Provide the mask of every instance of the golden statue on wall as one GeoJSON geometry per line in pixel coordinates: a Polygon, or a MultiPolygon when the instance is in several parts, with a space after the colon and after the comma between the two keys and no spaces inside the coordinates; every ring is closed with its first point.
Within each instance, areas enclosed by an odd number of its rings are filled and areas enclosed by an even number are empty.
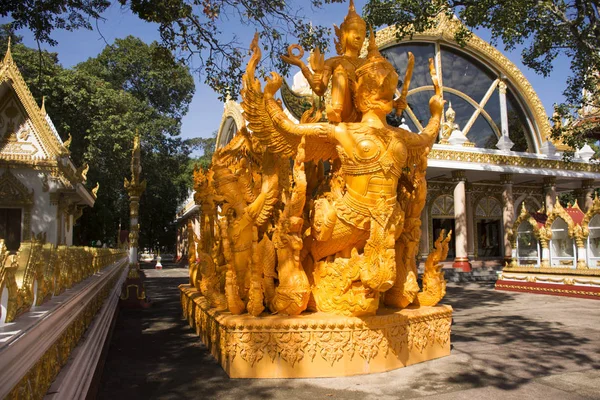
{"type": "MultiPolygon", "coordinates": [[[[196,238],[190,225],[190,286],[201,292],[203,305],[194,311],[182,294],[184,313],[193,320],[205,339],[220,348],[222,365],[226,353],[239,351],[253,365],[261,354],[260,341],[272,334],[253,331],[229,342],[227,338],[246,323],[247,318],[220,320],[246,313],[254,317],[271,318],[275,315],[288,319],[272,341],[277,349],[293,337],[283,333],[296,315],[329,315],[333,318],[347,318],[336,324],[344,327],[352,317],[379,318],[378,310],[387,307],[394,313],[411,306],[413,310],[436,305],[445,294],[446,286],[440,264],[447,256],[450,233],[442,232],[426,262],[422,291],[417,282],[417,255],[421,234],[421,213],[425,204],[427,191],[425,175],[429,150],[438,137],[444,104],[433,61],[429,59],[429,69],[435,93],[429,102],[431,118],[421,133],[415,133],[388,125],[385,118],[394,109],[405,107],[414,58],[410,56],[400,98],[394,99],[399,78],[394,68],[379,52],[371,31],[366,57],[359,57],[366,31],[365,22],[356,14],[352,1],[349,13],[338,32],[340,56],[325,61],[317,50],[311,57],[311,72],[291,50],[285,60],[300,67],[315,92],[320,95],[331,84],[331,103],[327,105],[328,122],[309,122],[315,118],[305,118],[299,123],[290,120],[275,97],[282,84],[282,78],[273,71],[263,90],[254,72],[262,55],[256,35],[251,45],[251,56],[243,78],[242,105],[247,123],[226,146],[215,151],[210,170],[194,169],[196,203],[201,205],[201,238],[196,238]],[[215,310],[224,312],[213,321],[223,329],[217,344],[209,321],[215,310]],[[253,342],[259,348],[247,349],[253,342]]],[[[449,350],[449,307],[422,312],[444,316],[439,320],[438,341],[449,350]]],[[[397,317],[400,325],[396,332],[407,332],[406,317],[397,317]]],[[[311,335],[307,324],[298,334],[301,342],[311,335]]],[[[274,322],[270,319],[255,329],[268,329],[274,322]]],[[[400,338],[390,342],[400,353],[400,338]]],[[[242,373],[244,377],[265,376],[242,373]]],[[[290,357],[285,349],[280,357],[290,357]]],[[[345,353],[340,347],[337,358],[345,353]]]]}

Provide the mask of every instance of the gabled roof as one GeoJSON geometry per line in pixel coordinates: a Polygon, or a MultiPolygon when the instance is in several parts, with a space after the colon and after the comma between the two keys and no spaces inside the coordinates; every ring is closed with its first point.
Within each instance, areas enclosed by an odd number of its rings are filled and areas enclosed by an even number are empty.
{"type": "Polygon", "coordinates": [[[45,106],[39,107],[29,89],[12,57],[11,51],[10,40],[8,48],[3,60],[0,64],[0,85],[9,85],[10,89],[14,92],[19,102],[33,126],[33,129],[39,137],[38,138],[43,149],[50,159],[55,159],[69,154],[52,123],[45,111],[45,106]]]}

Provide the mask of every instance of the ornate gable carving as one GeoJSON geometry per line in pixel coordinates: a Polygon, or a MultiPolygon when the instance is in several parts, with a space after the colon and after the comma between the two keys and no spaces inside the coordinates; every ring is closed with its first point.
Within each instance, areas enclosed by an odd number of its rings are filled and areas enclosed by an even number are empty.
{"type": "Polygon", "coordinates": [[[41,147],[40,141],[28,118],[26,117],[25,112],[12,90],[8,89],[5,94],[0,100],[0,151],[2,158],[9,159],[22,159],[34,157],[37,159],[41,156],[47,159],[47,152],[40,151],[41,147]]]}
{"type": "MultiPolygon", "coordinates": [[[[32,130],[37,133],[40,144],[44,151],[51,158],[68,154],[58,137],[53,133],[52,129],[47,121],[43,111],[40,109],[12,58],[9,47],[3,61],[0,64],[0,84],[7,84],[9,87],[5,93],[5,97],[7,96],[14,97],[16,102],[20,104],[25,114],[31,122],[32,130]]],[[[7,157],[10,159],[22,160],[31,157],[26,155],[21,154],[7,157]]],[[[7,158],[3,153],[2,158],[7,158]]],[[[14,132],[16,136],[20,132],[14,132]]],[[[18,129],[17,125],[14,129],[18,129]]]]}

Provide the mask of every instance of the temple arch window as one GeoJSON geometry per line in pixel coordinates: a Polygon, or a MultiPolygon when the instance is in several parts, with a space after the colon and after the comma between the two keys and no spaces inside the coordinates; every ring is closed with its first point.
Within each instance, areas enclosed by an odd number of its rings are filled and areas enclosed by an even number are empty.
{"type": "Polygon", "coordinates": [[[555,219],[551,226],[551,232],[552,234],[550,242],[550,260],[551,266],[567,268],[566,267],[574,268],[576,266],[575,253],[576,255],[575,242],[569,235],[567,222],[561,217],[555,219]]]}
{"type": "MultiPolygon", "coordinates": [[[[415,58],[413,76],[407,98],[408,107],[398,121],[402,119],[404,124],[413,132],[421,131],[429,119],[429,100],[434,93],[428,70],[428,58],[438,60],[436,67],[443,93],[444,99],[448,101],[447,107],[451,104],[456,114],[454,122],[471,143],[476,147],[494,149],[505,128],[510,138],[514,142],[513,151],[531,152],[536,148],[533,142],[534,130],[529,114],[521,102],[510,82],[505,81],[499,70],[449,43],[417,42],[412,41],[408,43],[399,43],[383,49],[380,51],[394,66],[402,80],[408,61],[408,52],[412,52],[415,58]],[[508,117],[508,126],[502,126],[502,106],[508,117]]],[[[399,89],[403,82],[399,82],[399,89]]]]}
{"type": "Polygon", "coordinates": [[[590,221],[588,225],[589,233],[587,240],[588,258],[587,264],[589,268],[600,268],[600,214],[596,214],[590,221]]]}
{"type": "Polygon", "coordinates": [[[522,221],[517,228],[516,252],[518,265],[532,265],[537,266],[540,262],[540,245],[535,234],[533,225],[528,221],[522,221]]]}

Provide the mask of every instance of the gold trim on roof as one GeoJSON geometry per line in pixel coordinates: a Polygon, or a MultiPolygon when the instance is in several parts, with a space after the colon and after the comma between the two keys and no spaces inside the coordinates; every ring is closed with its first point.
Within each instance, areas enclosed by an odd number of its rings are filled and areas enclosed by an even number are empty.
{"type": "Polygon", "coordinates": [[[0,65],[0,83],[8,82],[15,93],[30,120],[35,130],[39,133],[39,137],[42,145],[48,153],[50,158],[67,154],[67,151],[57,139],[48,123],[42,110],[38,105],[30,91],[19,70],[12,57],[9,47],[3,61],[0,65]]]}
{"type": "Polygon", "coordinates": [[[458,150],[453,150],[439,149],[433,148],[428,156],[428,160],[442,160],[467,162],[505,166],[554,169],[595,173],[600,173],[600,166],[595,164],[575,162],[567,162],[560,160],[556,160],[536,158],[524,157],[521,155],[515,155],[493,154],[478,152],[470,152],[458,150]]]}
{"type": "MultiPolygon", "coordinates": [[[[497,49],[473,33],[465,47],[458,47],[458,49],[477,58],[494,67],[507,79],[519,94],[533,117],[534,131],[533,137],[539,148],[543,142],[548,139],[551,129],[545,108],[530,83],[517,66],[513,63],[497,49]]],[[[409,39],[397,40],[395,27],[387,27],[377,32],[376,37],[377,48],[381,49],[408,41],[417,41],[421,40],[430,41],[442,41],[455,47],[457,46],[454,36],[462,23],[457,19],[450,20],[442,13],[438,19],[438,25],[427,31],[415,34],[409,39]]]]}

